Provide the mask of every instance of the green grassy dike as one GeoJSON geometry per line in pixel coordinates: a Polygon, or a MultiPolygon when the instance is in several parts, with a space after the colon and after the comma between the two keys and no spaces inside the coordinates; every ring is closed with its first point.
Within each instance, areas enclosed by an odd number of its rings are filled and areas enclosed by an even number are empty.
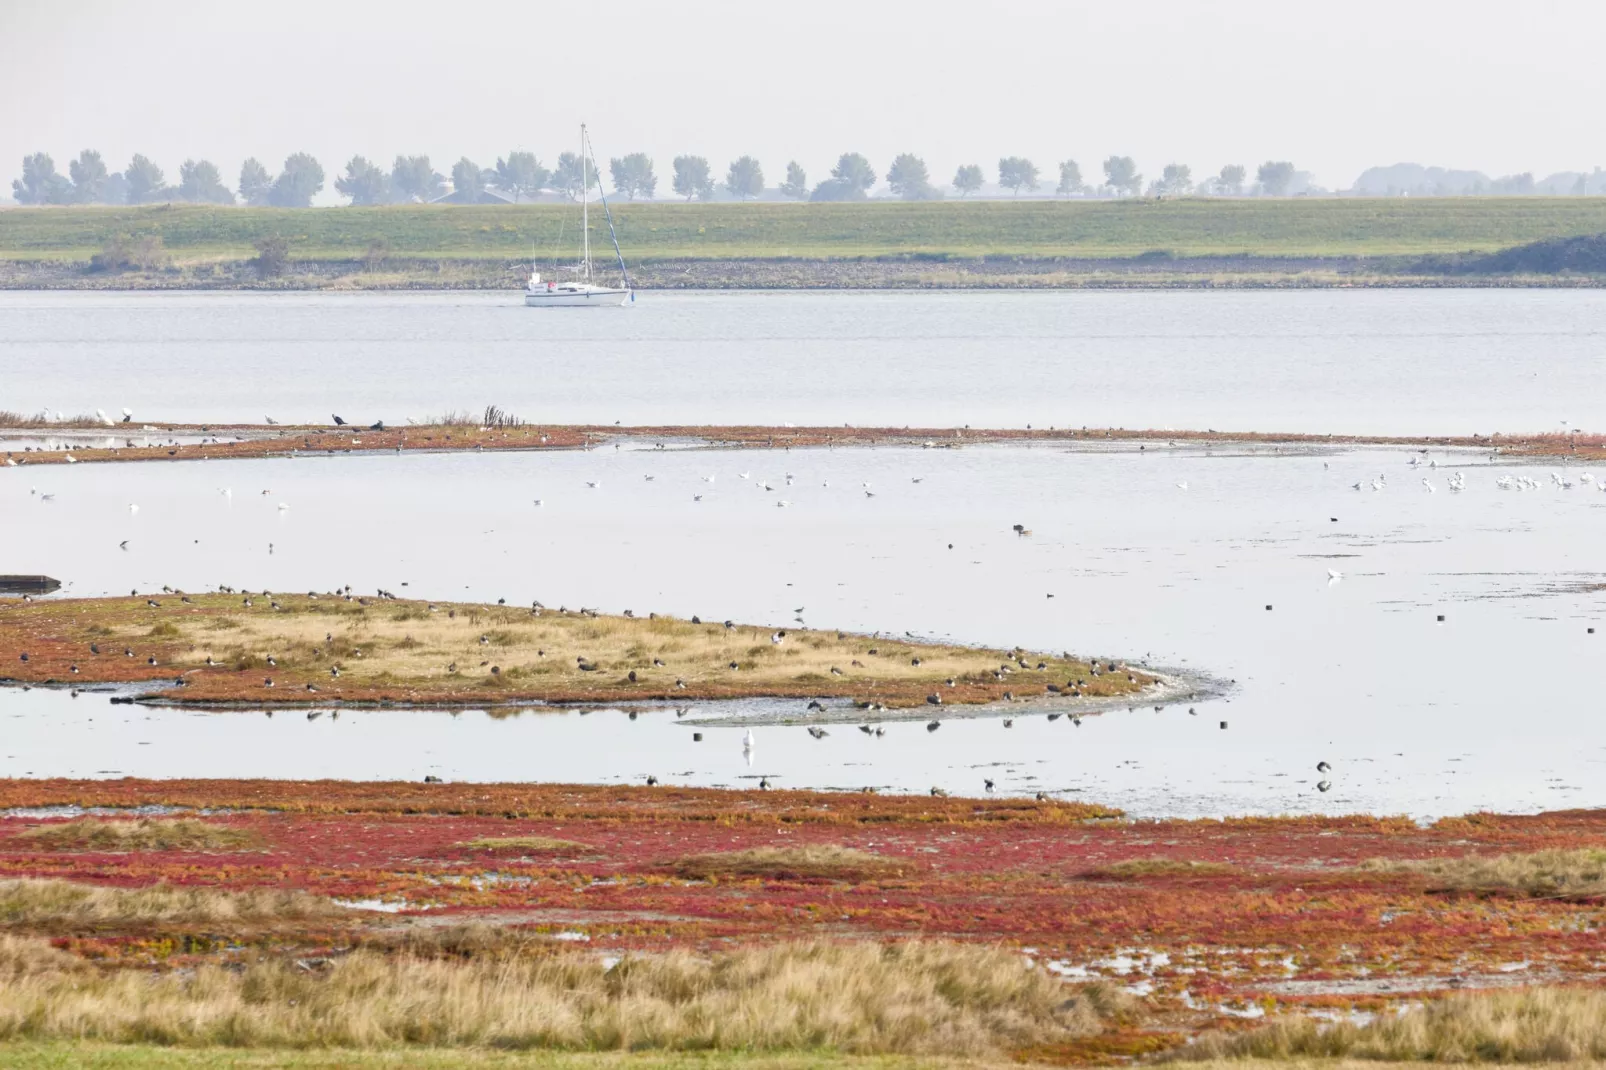
{"type": "MultiPolygon", "coordinates": [[[[1545,238],[1606,232],[1606,197],[1445,198],[1441,199],[1138,199],[1123,201],[964,201],[839,204],[614,204],[615,223],[630,260],[831,259],[906,257],[1128,258],[1157,253],[1183,257],[1365,258],[1493,250],[1545,238]]],[[[565,205],[276,209],[164,205],[133,208],[97,207],[0,210],[0,261],[86,261],[112,238],[160,235],[167,256],[192,263],[237,261],[254,255],[254,242],[269,235],[287,238],[295,260],[361,260],[379,243],[387,258],[514,259],[551,259],[554,251],[578,244],[578,213],[565,205]]],[[[593,242],[606,242],[606,223],[592,214],[593,242]]]]}

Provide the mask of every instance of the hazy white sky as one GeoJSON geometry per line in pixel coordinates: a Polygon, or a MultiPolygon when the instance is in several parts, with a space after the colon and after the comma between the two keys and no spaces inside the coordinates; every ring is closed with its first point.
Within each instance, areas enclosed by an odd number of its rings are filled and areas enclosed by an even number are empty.
{"type": "Polygon", "coordinates": [[[961,163],[981,162],[991,178],[1000,155],[1027,154],[1046,172],[1060,159],[1076,158],[1089,178],[1107,154],[1132,154],[1148,176],[1170,161],[1190,163],[1197,178],[1227,163],[1290,159],[1328,186],[1346,187],[1364,167],[1407,160],[1490,172],[1585,170],[1606,162],[1605,4],[1599,0],[1345,0],[1341,3],[1021,0],[1004,3],[890,0],[505,2],[403,2],[163,0],[152,5],[102,0],[0,0],[0,191],[6,192],[25,152],[50,151],[62,171],[80,148],[99,148],[113,170],[141,151],[165,167],[172,182],[184,157],[213,159],[232,183],[245,156],[257,156],[274,171],[290,151],[311,151],[332,178],[355,152],[387,165],[397,153],[427,153],[443,173],[464,154],[486,167],[513,148],[530,148],[550,165],[586,119],[601,157],[642,150],[655,158],[663,188],[671,156],[692,151],[722,166],[744,152],[758,156],[772,185],[795,158],[816,182],[845,150],[865,152],[880,173],[895,152],[920,153],[940,183],[961,163]]]}

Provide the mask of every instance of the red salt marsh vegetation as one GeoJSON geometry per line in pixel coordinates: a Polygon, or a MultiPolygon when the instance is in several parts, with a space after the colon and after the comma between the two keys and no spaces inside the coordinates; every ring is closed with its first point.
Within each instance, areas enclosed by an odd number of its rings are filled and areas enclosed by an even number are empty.
{"type": "MultiPolygon", "coordinates": [[[[1390,1010],[1448,992],[1602,983],[1606,899],[1599,879],[1606,813],[1583,811],[1523,816],[1476,814],[1422,826],[1402,818],[1270,818],[1216,821],[1132,821],[1099,806],[1051,801],[577,786],[122,780],[0,780],[0,805],[15,814],[0,822],[0,924],[9,940],[34,940],[100,972],[161,977],[203,966],[313,962],[317,976],[357,954],[377,978],[403,959],[471,963],[556,955],[583,961],[685,953],[703,965],[781,945],[860,947],[923,944],[1005,950],[1063,980],[1068,997],[1108,1001],[1073,1023],[1026,1016],[982,1029],[959,1052],[1008,1051],[1038,1062],[1103,1062],[1163,1052],[1198,1037],[1237,1037],[1268,1013],[1273,1019],[1390,1010]],[[181,819],[217,828],[223,835],[109,839],[72,812],[50,817],[50,807],[98,808],[94,822],[143,806],[148,824],[181,819]],[[223,906],[172,907],[172,896],[219,893],[238,898],[223,906]],[[49,882],[102,887],[90,906],[49,882]],[[387,910],[317,908],[336,899],[387,910]]],[[[1289,1025],[1280,1040],[1255,1041],[1276,1058],[1324,1054],[1318,1042],[1289,1025]]],[[[1420,1058],[1431,1031],[1401,1034],[1399,1057],[1420,1058]]],[[[1255,1052],[1215,1039],[1201,1053],[1231,1058],[1255,1052]]],[[[1368,1052],[1369,1034],[1327,1054],[1368,1052]]],[[[861,1051],[926,1051],[866,1042],[861,1051]]],[[[11,996],[0,983],[0,1020],[11,996]]]]}
{"type": "MultiPolygon", "coordinates": [[[[1385,436],[1103,428],[1018,428],[804,427],[693,425],[646,426],[495,424],[479,425],[471,422],[375,428],[356,427],[198,424],[152,424],[132,436],[153,444],[5,452],[5,460],[16,465],[97,462],[308,456],[382,452],[444,452],[588,448],[616,440],[695,442],[730,448],[782,449],[820,447],[911,446],[947,448],[990,443],[1095,443],[1264,445],[1279,444],[1307,447],[1396,446],[1411,449],[1484,449],[1510,456],[1566,457],[1584,461],[1606,460],[1606,433],[1497,434],[1457,436],[1385,436]],[[176,436],[211,438],[207,442],[176,442],[176,436]]],[[[94,430],[94,422],[38,424],[14,416],[9,424],[0,413],[0,427],[13,426],[41,435],[67,427],[94,430]]],[[[122,427],[100,427],[106,436],[132,441],[122,427]]]]}

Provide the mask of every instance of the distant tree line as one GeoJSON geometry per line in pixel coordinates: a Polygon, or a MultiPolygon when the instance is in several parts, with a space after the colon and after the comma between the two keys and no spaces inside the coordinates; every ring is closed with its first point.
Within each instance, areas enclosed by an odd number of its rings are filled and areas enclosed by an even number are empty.
{"type": "Polygon", "coordinates": [[[144,156],[136,153],[122,171],[110,172],[99,152],[87,149],[69,162],[67,175],[60,174],[51,155],[39,152],[24,158],[22,177],[12,182],[13,196],[19,203],[49,205],[92,204],[135,204],[181,202],[233,205],[239,201],[252,205],[306,207],[324,186],[324,172],[316,159],[305,153],[293,154],[285,160],[282,171],[275,177],[255,158],[244,162],[236,191],[225,186],[218,166],[207,160],[186,160],[180,165],[177,184],[170,184],[163,169],[144,156]]]}
{"type": "MultiPolygon", "coordinates": [[[[185,160],[173,184],[152,160],[136,153],[121,171],[111,172],[97,151],[84,150],[60,174],[51,156],[41,152],[23,158],[22,176],[11,183],[15,199],[24,204],[53,205],[179,202],[304,207],[324,188],[325,172],[309,153],[291,154],[276,175],[254,158],[245,161],[233,190],[226,185],[217,166],[209,160],[185,160]]],[[[388,169],[357,154],[333,182],[333,190],[358,206],[445,201],[456,203],[521,202],[554,195],[578,200],[583,186],[601,191],[602,175],[572,152],[564,152],[549,169],[533,152],[515,150],[486,168],[464,156],[451,166],[449,176],[436,171],[427,155],[397,156],[388,169]]],[[[1245,165],[1229,165],[1196,182],[1188,165],[1172,162],[1147,183],[1131,156],[1110,156],[1101,163],[1102,182],[1089,182],[1074,158],[1058,162],[1055,196],[1150,197],[1261,195],[1279,197],[1305,190],[1309,177],[1288,161],[1267,161],[1258,166],[1252,183],[1245,165]]],[[[677,197],[707,201],[723,196],[745,201],[767,195],[766,175],[758,159],[745,154],[729,163],[721,180],[706,156],[682,155],[672,158],[670,188],[677,197]]],[[[787,162],[784,180],[770,193],[787,199],[837,202],[866,200],[880,177],[866,156],[850,151],[841,155],[827,177],[811,187],[805,169],[796,161],[787,162]]],[[[910,201],[941,199],[950,189],[961,198],[976,194],[986,183],[987,173],[976,163],[959,166],[946,187],[934,182],[924,159],[910,152],[894,156],[884,176],[891,195],[910,201]]],[[[608,171],[614,193],[631,199],[655,197],[659,187],[653,159],[639,152],[609,160],[608,171]]],[[[997,161],[997,186],[1015,196],[1040,190],[1046,180],[1032,159],[1010,155],[997,161]]],[[[1536,192],[1531,174],[1490,183],[1489,192],[1515,193],[1536,192]]],[[[1576,193],[1590,191],[1590,175],[1570,184],[1576,193]]]]}

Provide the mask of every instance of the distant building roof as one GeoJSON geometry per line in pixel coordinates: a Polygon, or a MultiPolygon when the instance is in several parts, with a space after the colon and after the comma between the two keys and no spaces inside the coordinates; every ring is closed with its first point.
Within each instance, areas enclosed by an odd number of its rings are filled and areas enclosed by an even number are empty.
{"type": "Polygon", "coordinates": [[[515,203],[514,197],[493,188],[487,187],[476,192],[466,191],[455,191],[433,199],[428,203],[437,204],[466,205],[502,205],[515,203]]]}

